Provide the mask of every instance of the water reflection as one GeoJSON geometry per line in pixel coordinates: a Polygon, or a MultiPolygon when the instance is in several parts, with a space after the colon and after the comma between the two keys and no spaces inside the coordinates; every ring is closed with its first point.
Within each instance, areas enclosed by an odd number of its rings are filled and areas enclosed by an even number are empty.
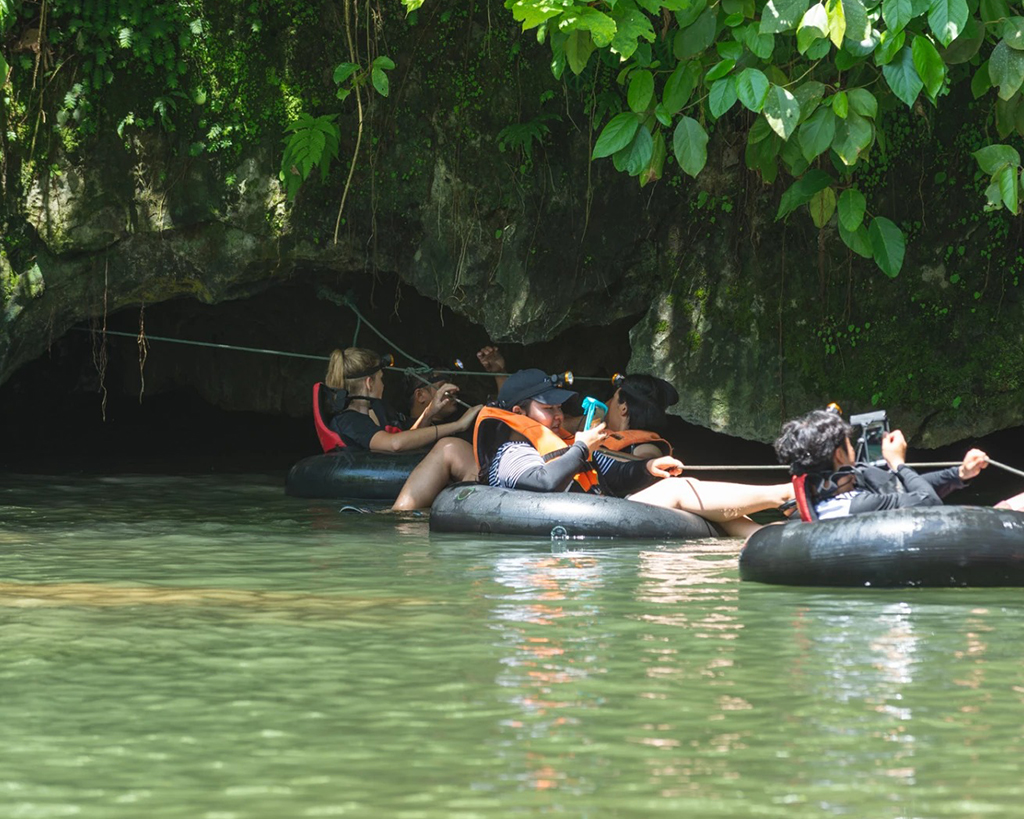
{"type": "Polygon", "coordinates": [[[52,816],[64,811],[92,819],[137,817],[375,815],[437,819],[555,813],[577,816],[751,816],[808,819],[828,814],[886,819],[914,816],[1015,816],[1024,797],[1017,763],[1024,749],[1021,603],[1015,591],[855,592],[765,587],[737,582],[735,540],[696,544],[546,543],[431,536],[421,520],[346,514],[280,496],[280,488],[172,480],[145,484],[66,482],[34,507],[25,491],[3,491],[5,578],[0,587],[0,718],[7,739],[0,751],[0,788],[15,814],[52,816]]]}

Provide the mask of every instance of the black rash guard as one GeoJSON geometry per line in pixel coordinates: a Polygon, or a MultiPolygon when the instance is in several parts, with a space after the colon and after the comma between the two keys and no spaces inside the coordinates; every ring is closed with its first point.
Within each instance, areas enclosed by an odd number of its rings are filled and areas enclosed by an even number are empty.
{"type": "Polygon", "coordinates": [[[920,506],[942,506],[942,498],[951,492],[966,485],[959,477],[958,467],[953,467],[921,476],[905,464],[893,471],[864,464],[857,464],[849,470],[855,477],[857,483],[855,489],[815,502],[815,510],[820,520],[824,520],[877,511],[882,511],[920,506]]]}

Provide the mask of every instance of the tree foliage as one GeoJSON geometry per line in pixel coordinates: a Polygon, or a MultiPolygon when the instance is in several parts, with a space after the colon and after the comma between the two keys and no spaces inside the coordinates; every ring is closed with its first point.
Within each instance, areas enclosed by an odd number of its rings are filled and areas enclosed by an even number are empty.
{"type": "MultiPolygon", "coordinates": [[[[550,48],[553,75],[582,74],[595,60],[612,59],[619,65],[618,83],[623,92],[617,110],[610,110],[593,147],[592,159],[611,158],[616,168],[640,179],[641,186],[662,176],[667,143],[683,172],[696,177],[706,165],[709,134],[718,120],[748,111],[758,116],[747,132],[746,165],[770,184],[785,184],[777,219],[804,207],[820,228],[837,213],[840,237],[854,252],[873,259],[890,278],[899,274],[905,254],[905,236],[893,220],[875,212],[857,187],[856,172],[868,166],[882,146],[881,119],[896,108],[938,105],[954,84],[968,84],[974,97],[990,107],[1001,139],[1024,137],[1024,17],[1020,8],[1006,0],[613,0],[504,0],[514,19],[550,48]]],[[[1008,145],[995,145],[976,153],[982,171],[991,176],[987,208],[1004,207],[1016,216],[1020,212],[1022,169],[1018,152],[1008,145]]],[[[409,12],[419,8],[425,0],[402,0],[409,12]]]]}

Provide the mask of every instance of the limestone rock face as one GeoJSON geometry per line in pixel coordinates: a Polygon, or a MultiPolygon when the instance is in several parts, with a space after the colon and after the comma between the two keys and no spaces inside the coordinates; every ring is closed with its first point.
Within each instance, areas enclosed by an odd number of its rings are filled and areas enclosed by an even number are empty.
{"type": "MultiPolygon", "coordinates": [[[[372,288],[378,276],[394,276],[481,328],[494,341],[534,344],[575,328],[559,357],[571,363],[606,326],[632,317],[630,370],[660,373],[675,383],[682,398],[673,411],[689,421],[748,439],[772,440],[783,419],[836,400],[852,413],[883,406],[917,444],[935,445],[1023,423],[1020,374],[1024,372],[1024,319],[1014,241],[982,213],[969,160],[956,167],[918,147],[933,125],[911,121],[911,136],[889,148],[901,161],[869,191],[871,208],[900,222],[911,238],[900,278],[891,280],[840,243],[835,219],[818,232],[802,210],[776,223],[780,187],[767,187],[743,165],[744,122],[724,120],[716,128],[707,169],[694,182],[669,161],[662,179],[643,188],[603,160],[588,162],[595,136],[574,88],[551,78],[544,51],[508,20],[468,19],[460,9],[456,26],[441,16],[430,18],[433,29],[415,31],[386,20],[390,53],[402,71],[387,100],[375,98],[335,244],[338,207],[355,143],[355,108],[339,104],[343,149],[325,184],[315,172],[289,204],[279,183],[280,133],[248,147],[240,158],[190,157],[157,133],[128,145],[110,140],[34,171],[19,201],[5,206],[24,223],[22,248],[15,256],[1,254],[0,384],[82,320],[184,298],[214,306],[279,291],[279,315],[247,329],[255,341],[271,331],[297,348],[327,350],[321,336],[308,335],[309,311],[288,300],[298,287],[372,288]],[[920,196],[902,196],[901,178],[920,182],[920,196]]],[[[291,411],[308,397],[286,398],[294,383],[242,385],[286,376],[242,363],[194,378],[215,404],[264,411],[291,411]]],[[[375,296],[363,308],[381,320],[394,310],[387,298],[375,296]]]]}

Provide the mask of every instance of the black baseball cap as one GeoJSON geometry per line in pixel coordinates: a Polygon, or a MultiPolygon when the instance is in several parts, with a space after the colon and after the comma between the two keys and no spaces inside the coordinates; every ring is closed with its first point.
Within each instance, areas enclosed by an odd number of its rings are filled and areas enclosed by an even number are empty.
{"type": "Polygon", "coordinates": [[[525,400],[531,399],[545,405],[559,405],[578,394],[557,386],[561,379],[558,375],[549,375],[539,369],[532,368],[518,371],[507,378],[498,394],[496,403],[503,409],[509,409],[525,400]]]}

